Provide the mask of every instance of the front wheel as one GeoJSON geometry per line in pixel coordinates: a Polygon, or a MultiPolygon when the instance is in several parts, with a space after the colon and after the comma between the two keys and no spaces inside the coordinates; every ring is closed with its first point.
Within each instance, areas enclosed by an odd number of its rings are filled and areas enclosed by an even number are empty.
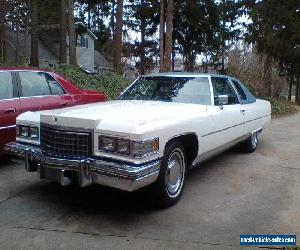
{"type": "Polygon", "coordinates": [[[183,191],[185,178],[186,168],[186,164],[184,150],[182,146],[179,141],[175,141],[167,145],[164,156],[162,161],[160,173],[157,180],[154,184],[153,194],[155,199],[155,203],[161,208],[168,207],[174,204],[179,200],[181,196],[183,191]]]}

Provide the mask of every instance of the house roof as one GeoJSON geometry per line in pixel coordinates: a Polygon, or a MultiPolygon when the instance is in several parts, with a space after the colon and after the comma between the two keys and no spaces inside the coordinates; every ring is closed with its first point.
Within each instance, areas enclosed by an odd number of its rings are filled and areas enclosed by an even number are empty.
{"type": "Polygon", "coordinates": [[[89,29],[87,27],[83,22],[75,22],[75,25],[77,25],[81,26],[85,28],[87,33],[95,40],[97,40],[98,39],[96,35],[89,29]]]}

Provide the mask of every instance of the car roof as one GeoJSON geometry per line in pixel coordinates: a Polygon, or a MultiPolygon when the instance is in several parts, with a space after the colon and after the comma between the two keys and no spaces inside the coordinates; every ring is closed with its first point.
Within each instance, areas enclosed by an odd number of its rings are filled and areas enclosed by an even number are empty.
{"type": "Polygon", "coordinates": [[[50,69],[45,69],[30,67],[0,67],[0,71],[26,71],[41,72],[41,71],[44,72],[52,73],[54,72],[50,69]]]}
{"type": "Polygon", "coordinates": [[[144,75],[141,77],[210,77],[222,77],[231,78],[230,76],[218,74],[204,73],[200,73],[182,72],[166,72],[162,73],[153,73],[144,75]]]}

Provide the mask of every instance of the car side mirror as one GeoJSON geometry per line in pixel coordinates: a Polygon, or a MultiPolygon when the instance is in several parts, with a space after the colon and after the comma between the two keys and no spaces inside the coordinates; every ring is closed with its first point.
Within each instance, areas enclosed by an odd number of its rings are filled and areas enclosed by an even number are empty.
{"type": "Polygon", "coordinates": [[[228,95],[219,95],[218,98],[218,103],[220,106],[227,105],[229,103],[229,99],[228,95]]]}

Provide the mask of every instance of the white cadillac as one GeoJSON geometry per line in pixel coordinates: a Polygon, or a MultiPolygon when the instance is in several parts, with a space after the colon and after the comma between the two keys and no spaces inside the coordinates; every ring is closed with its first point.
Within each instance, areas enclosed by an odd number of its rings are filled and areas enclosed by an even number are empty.
{"type": "Polygon", "coordinates": [[[25,157],[25,167],[28,172],[38,171],[39,178],[52,180],[64,185],[77,182],[82,187],[96,183],[128,191],[133,191],[150,185],[158,205],[169,206],[177,202],[182,193],[187,170],[214,155],[236,145],[242,150],[250,153],[255,151],[258,141],[258,136],[264,126],[271,118],[271,107],[269,102],[255,98],[241,82],[234,78],[226,76],[202,74],[175,73],[143,75],[124,91],[118,100],[54,110],[38,112],[28,112],[21,115],[17,118],[17,141],[6,145],[5,149],[9,152],[25,157]]]}

